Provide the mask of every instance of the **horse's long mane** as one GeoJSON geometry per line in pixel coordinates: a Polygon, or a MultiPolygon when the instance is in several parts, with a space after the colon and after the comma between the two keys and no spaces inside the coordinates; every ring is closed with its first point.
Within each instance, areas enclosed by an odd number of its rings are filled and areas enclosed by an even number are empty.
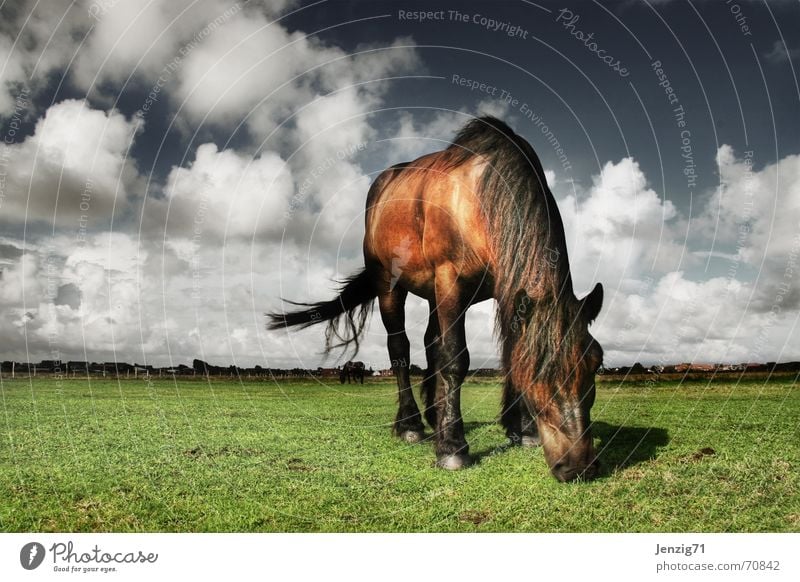
{"type": "Polygon", "coordinates": [[[553,196],[546,182],[541,164],[531,145],[503,122],[493,117],[480,117],[472,120],[464,126],[444,153],[442,163],[455,167],[479,155],[488,162],[477,193],[490,229],[495,260],[495,294],[498,304],[496,326],[504,345],[503,363],[508,372],[511,359],[511,351],[516,345],[515,366],[530,380],[534,377],[551,385],[558,385],[573,363],[574,318],[578,316],[580,305],[574,295],[568,260],[563,224],[553,196]]]}

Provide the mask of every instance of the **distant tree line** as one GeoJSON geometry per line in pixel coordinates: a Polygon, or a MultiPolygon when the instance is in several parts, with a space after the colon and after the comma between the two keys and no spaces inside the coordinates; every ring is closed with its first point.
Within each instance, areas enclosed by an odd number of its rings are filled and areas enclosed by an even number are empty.
{"type": "Polygon", "coordinates": [[[778,363],[774,362],[762,363],[721,364],[685,363],[670,365],[653,365],[646,367],[637,362],[631,366],[611,367],[604,367],[599,370],[598,374],[620,376],[646,374],[699,374],[732,373],[737,372],[742,373],[765,372],[773,373],[778,372],[800,372],[800,362],[792,362],[778,363]]]}
{"type": "MultiPolygon", "coordinates": [[[[331,376],[339,376],[340,368],[327,368],[305,369],[297,367],[293,368],[267,368],[257,365],[253,367],[225,366],[216,366],[195,358],[191,367],[184,364],[159,367],[144,364],[120,362],[100,362],[45,360],[37,363],[3,361],[0,365],[0,372],[5,377],[48,375],[71,377],[91,376],[100,377],[128,377],[151,376],[157,377],[180,376],[234,377],[253,378],[273,378],[280,379],[331,376]]],[[[371,368],[368,375],[373,375],[371,368]]]]}
{"type": "MultiPolygon", "coordinates": [[[[5,377],[48,375],[60,375],[66,377],[95,376],[103,377],[176,376],[196,376],[240,378],[272,378],[277,379],[323,377],[340,377],[342,366],[327,368],[319,367],[314,369],[294,368],[267,368],[257,365],[253,367],[225,366],[216,366],[195,358],[190,366],[184,365],[156,367],[142,364],[121,362],[100,362],[46,360],[36,363],[4,361],[0,365],[0,373],[5,377]]],[[[751,373],[800,372],[800,362],[766,363],[714,364],[683,363],[671,365],[657,365],[645,366],[637,362],[631,366],[604,367],[599,370],[599,374],[612,376],[677,374],[751,373]]],[[[469,371],[469,375],[475,377],[491,377],[500,375],[502,371],[494,368],[480,368],[469,371]]],[[[391,368],[375,371],[370,367],[365,376],[393,376],[391,368]]],[[[410,375],[421,376],[427,371],[413,363],[410,367],[410,375]]]]}

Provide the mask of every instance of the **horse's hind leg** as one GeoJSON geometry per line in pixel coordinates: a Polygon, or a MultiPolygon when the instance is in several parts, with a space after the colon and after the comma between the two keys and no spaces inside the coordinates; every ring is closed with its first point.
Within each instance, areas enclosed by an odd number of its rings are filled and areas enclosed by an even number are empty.
{"type": "Polygon", "coordinates": [[[382,320],[387,332],[387,345],[392,367],[398,383],[399,399],[398,412],[393,427],[393,432],[398,436],[409,442],[418,442],[424,438],[424,427],[418,407],[413,395],[409,377],[410,355],[410,345],[405,329],[405,319],[404,306],[407,294],[405,290],[397,286],[392,290],[379,296],[379,304],[382,320]]]}
{"type": "Polygon", "coordinates": [[[514,386],[510,378],[506,376],[503,392],[503,399],[501,415],[501,421],[512,444],[530,447],[539,446],[541,442],[535,420],[526,402],[519,391],[514,386]]]}
{"type": "Polygon", "coordinates": [[[422,383],[421,394],[424,400],[424,416],[428,424],[432,429],[436,430],[437,422],[436,408],[437,368],[437,363],[440,338],[438,316],[435,310],[435,304],[430,301],[430,312],[428,325],[424,336],[427,367],[422,383]]]}

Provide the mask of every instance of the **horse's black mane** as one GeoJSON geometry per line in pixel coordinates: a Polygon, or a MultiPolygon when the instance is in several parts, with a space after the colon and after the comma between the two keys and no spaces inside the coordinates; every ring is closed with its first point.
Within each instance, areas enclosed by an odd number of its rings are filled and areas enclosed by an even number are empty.
{"type": "MultiPolygon", "coordinates": [[[[546,382],[560,384],[574,363],[571,352],[577,338],[575,320],[581,307],[574,295],[568,260],[563,224],[553,196],[548,187],[541,164],[531,145],[503,122],[493,117],[480,117],[472,120],[463,127],[445,152],[447,165],[457,166],[477,156],[483,157],[487,162],[479,193],[485,215],[494,234],[495,274],[495,296],[498,302],[497,329],[502,339],[515,339],[520,341],[503,342],[505,346],[516,345],[518,350],[513,359],[516,366],[546,382]]],[[[508,367],[512,360],[509,346],[503,355],[504,365],[508,367]]]]}

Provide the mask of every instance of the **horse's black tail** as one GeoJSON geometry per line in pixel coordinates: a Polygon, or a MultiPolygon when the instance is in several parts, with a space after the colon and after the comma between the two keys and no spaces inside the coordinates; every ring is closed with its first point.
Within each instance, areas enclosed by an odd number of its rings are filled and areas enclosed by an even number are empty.
{"type": "Polygon", "coordinates": [[[360,336],[362,335],[371,312],[373,300],[378,296],[374,275],[365,268],[343,282],[337,298],[329,301],[314,303],[301,303],[286,301],[291,304],[307,307],[307,309],[284,313],[268,313],[269,320],[268,329],[276,329],[294,327],[305,328],[318,323],[328,322],[325,334],[325,355],[334,349],[354,346],[354,354],[358,352],[360,336]],[[343,329],[339,328],[343,322],[343,329]]]}

